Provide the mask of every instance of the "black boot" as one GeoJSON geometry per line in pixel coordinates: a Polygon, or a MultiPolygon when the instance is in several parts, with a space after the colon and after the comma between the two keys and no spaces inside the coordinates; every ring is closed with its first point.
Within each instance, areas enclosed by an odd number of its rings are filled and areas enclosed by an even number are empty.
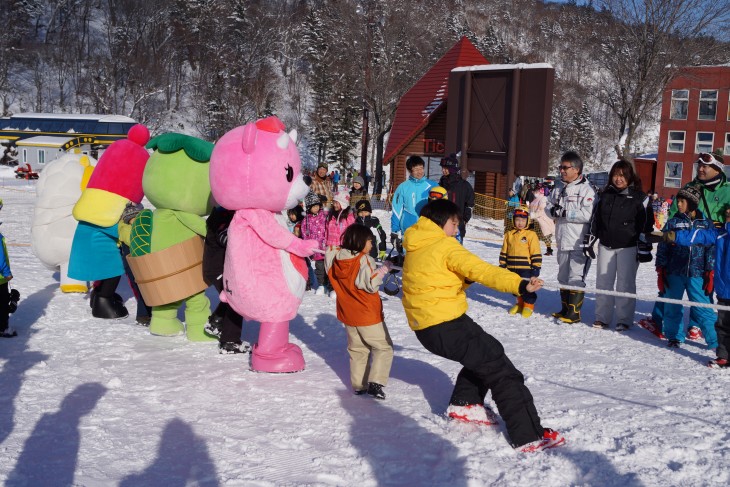
{"type": "Polygon", "coordinates": [[[129,315],[128,311],[124,305],[113,297],[109,298],[102,296],[96,296],[92,308],[92,315],[97,318],[108,319],[115,319],[127,317],[129,315]]]}
{"type": "Polygon", "coordinates": [[[552,316],[561,320],[565,315],[568,309],[568,303],[567,305],[569,291],[561,289],[560,290],[561,303],[562,307],[560,311],[552,313],[552,316]]]}
{"type": "Polygon", "coordinates": [[[566,323],[575,323],[581,321],[580,311],[584,300],[584,292],[578,291],[567,291],[569,292],[567,304],[567,311],[563,316],[558,319],[566,323]]]}

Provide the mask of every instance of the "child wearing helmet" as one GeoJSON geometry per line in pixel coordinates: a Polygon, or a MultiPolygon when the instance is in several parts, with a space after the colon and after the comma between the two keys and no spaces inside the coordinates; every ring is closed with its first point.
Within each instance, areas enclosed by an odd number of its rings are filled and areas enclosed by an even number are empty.
{"type": "MultiPolygon", "coordinates": [[[[529,223],[529,213],[527,209],[520,207],[514,210],[512,217],[512,223],[514,228],[505,233],[504,240],[500,254],[499,261],[500,266],[509,270],[526,279],[539,276],[542,262],[541,250],[537,234],[527,228],[529,223]]],[[[509,310],[509,314],[520,314],[527,319],[532,315],[537,297],[535,292],[518,295],[516,304],[509,310]]]]}

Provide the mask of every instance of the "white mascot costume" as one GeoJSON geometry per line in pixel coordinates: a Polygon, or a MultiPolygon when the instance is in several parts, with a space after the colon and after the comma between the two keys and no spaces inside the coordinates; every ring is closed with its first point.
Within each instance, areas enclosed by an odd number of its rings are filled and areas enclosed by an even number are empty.
{"type": "Polygon", "coordinates": [[[32,251],[45,266],[54,271],[60,270],[60,290],[67,293],[88,291],[87,283],[69,278],[67,274],[69,258],[74,235],[78,222],[72,215],[72,211],[91,175],[96,160],[85,155],[68,153],[63,155],[46,166],[41,173],[37,185],[37,195],[31,231],[32,251]]]}

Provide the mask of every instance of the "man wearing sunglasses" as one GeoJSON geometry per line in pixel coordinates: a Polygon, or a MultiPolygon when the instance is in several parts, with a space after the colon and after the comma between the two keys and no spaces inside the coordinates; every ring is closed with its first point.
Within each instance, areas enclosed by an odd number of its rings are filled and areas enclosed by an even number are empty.
{"type": "MultiPolygon", "coordinates": [[[[583,162],[577,152],[569,151],[563,154],[558,168],[564,187],[560,190],[552,190],[545,208],[545,213],[552,217],[556,224],[555,237],[557,246],[558,282],[562,285],[585,287],[585,278],[590,266],[590,260],[582,253],[582,244],[585,236],[589,231],[589,224],[596,200],[595,190],[582,174],[583,162]]],[[[566,323],[573,323],[581,321],[580,312],[584,297],[584,292],[561,289],[560,293],[562,306],[560,311],[553,313],[553,316],[566,323]]]]}

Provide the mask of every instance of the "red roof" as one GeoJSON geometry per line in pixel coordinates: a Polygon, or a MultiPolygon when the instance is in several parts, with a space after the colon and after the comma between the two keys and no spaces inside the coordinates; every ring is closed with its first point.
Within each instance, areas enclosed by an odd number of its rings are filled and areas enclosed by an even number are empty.
{"type": "Polygon", "coordinates": [[[448,93],[448,80],[450,72],[453,68],[489,64],[487,60],[466,37],[462,37],[450,50],[443,55],[401,99],[397,108],[393,125],[388,141],[383,162],[387,164],[424,129],[432,118],[446,102],[448,93]]]}

